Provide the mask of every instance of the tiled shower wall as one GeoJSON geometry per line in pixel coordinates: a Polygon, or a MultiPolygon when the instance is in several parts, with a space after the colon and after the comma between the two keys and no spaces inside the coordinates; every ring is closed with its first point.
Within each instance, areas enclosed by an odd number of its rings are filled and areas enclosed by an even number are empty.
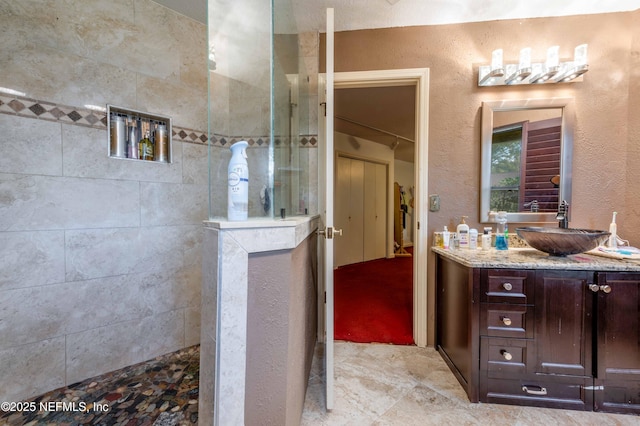
{"type": "Polygon", "coordinates": [[[0,86],[26,93],[24,97],[2,96],[0,112],[0,400],[18,400],[199,342],[202,222],[207,216],[207,147],[201,136],[207,130],[206,27],[147,0],[30,0],[24,1],[0,0],[0,86]],[[100,113],[93,114],[83,106],[108,104],[170,116],[175,127],[171,164],[107,158],[107,135],[100,113]]]}
{"type": "MultiPolygon", "coordinates": [[[[0,400],[18,400],[199,342],[202,222],[208,215],[206,27],[148,0],[28,0],[24,1],[0,0],[0,87],[22,91],[25,96],[0,94],[0,379],[0,400]],[[108,158],[105,114],[84,107],[108,104],[170,116],[173,120],[172,164],[165,164],[108,158]]],[[[317,180],[317,96],[310,95],[308,136],[301,137],[300,144],[308,154],[310,212],[315,211],[317,180]]],[[[305,67],[310,76],[309,93],[317,93],[317,34],[307,34],[303,43],[305,67]]],[[[225,153],[233,138],[216,131],[211,141],[215,149],[225,153]]],[[[270,141],[255,136],[252,147],[265,152],[270,141]]]]}

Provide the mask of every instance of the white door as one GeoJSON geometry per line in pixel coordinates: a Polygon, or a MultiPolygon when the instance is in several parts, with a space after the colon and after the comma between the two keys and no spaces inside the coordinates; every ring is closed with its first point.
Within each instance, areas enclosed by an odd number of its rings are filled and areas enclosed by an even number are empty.
{"type": "Polygon", "coordinates": [[[319,139],[325,141],[324,148],[319,150],[319,199],[321,218],[320,227],[318,281],[324,289],[324,305],[322,311],[324,318],[324,328],[322,337],[325,345],[325,353],[324,362],[325,366],[326,402],[326,410],[332,410],[334,405],[334,294],[333,289],[334,249],[333,238],[335,234],[334,227],[334,149],[333,137],[334,97],[333,89],[334,75],[333,71],[334,49],[334,9],[328,7],[327,11],[326,36],[326,92],[321,94],[326,107],[324,125],[319,127],[325,134],[319,139]]]}

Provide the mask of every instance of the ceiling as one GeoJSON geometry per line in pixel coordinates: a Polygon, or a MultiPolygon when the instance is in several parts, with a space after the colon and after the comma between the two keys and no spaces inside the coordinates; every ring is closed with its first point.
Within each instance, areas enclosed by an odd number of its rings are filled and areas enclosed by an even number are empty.
{"type": "MultiPolygon", "coordinates": [[[[288,0],[274,0],[276,4],[280,3],[295,16],[298,31],[323,31],[325,23],[325,8],[335,7],[335,31],[425,25],[437,25],[470,22],[616,12],[640,9],[640,0],[512,0],[507,8],[504,0],[288,0]]],[[[338,118],[335,122],[335,130],[344,133],[390,146],[394,145],[397,137],[369,128],[372,127],[410,139],[415,139],[415,87],[406,87],[345,89],[337,90],[335,96],[335,115],[367,125],[363,126],[338,118]]],[[[190,18],[205,23],[207,10],[206,0],[152,0],[190,18]]],[[[394,152],[396,159],[413,162],[413,144],[402,139],[398,139],[399,143],[394,152]]],[[[235,0],[208,0],[212,2],[226,2],[235,0]]]]}
{"type": "MultiPolygon", "coordinates": [[[[276,4],[291,4],[295,16],[299,31],[322,31],[325,24],[325,9],[332,6],[335,10],[335,31],[425,25],[432,25],[499,20],[629,11],[640,8],[640,0],[511,0],[507,8],[505,0],[318,0],[275,0],[276,4]]],[[[152,0],[202,23],[206,22],[207,0],[152,0]]],[[[208,0],[214,2],[225,2],[234,0],[208,0]]]]}
{"type": "Polygon", "coordinates": [[[383,144],[394,150],[394,157],[399,160],[410,162],[414,162],[415,121],[416,85],[412,86],[375,87],[363,88],[343,88],[335,90],[334,99],[335,116],[334,127],[335,131],[378,143],[383,144]]]}

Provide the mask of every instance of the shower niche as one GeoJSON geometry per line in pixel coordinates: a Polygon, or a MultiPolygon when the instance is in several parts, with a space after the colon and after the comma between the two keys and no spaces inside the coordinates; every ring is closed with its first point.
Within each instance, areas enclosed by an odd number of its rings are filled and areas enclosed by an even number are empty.
{"type": "Polygon", "coordinates": [[[126,159],[142,161],[150,161],[160,163],[171,163],[172,127],[171,118],[166,116],[148,113],[111,105],[107,105],[108,156],[112,158],[126,159]]]}

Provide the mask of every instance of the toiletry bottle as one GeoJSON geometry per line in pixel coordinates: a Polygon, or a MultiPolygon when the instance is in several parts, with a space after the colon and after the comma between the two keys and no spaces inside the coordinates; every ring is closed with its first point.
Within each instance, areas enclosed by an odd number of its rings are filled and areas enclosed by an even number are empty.
{"type": "Polygon", "coordinates": [[[490,250],[491,248],[491,234],[492,228],[490,227],[486,227],[483,229],[482,242],[482,249],[485,250],[490,250]]]}
{"type": "Polygon", "coordinates": [[[154,156],[155,161],[167,163],[168,161],[168,138],[167,129],[165,124],[158,124],[155,131],[154,156]]]}
{"type": "Polygon", "coordinates": [[[138,146],[139,141],[137,129],[137,123],[130,115],[128,118],[128,158],[139,159],[139,144],[138,146]]]}
{"type": "Polygon", "coordinates": [[[508,250],[508,234],[507,219],[507,215],[505,211],[499,211],[497,220],[498,222],[497,226],[496,241],[496,250],[508,250]]]}
{"type": "Polygon", "coordinates": [[[235,221],[247,220],[248,216],[248,191],[249,173],[248,169],[246,149],[248,145],[248,141],[240,141],[231,145],[232,156],[229,163],[228,170],[228,220],[235,221]]]}
{"type": "Polygon", "coordinates": [[[110,156],[122,158],[126,158],[126,122],[124,117],[112,114],[110,124],[110,156]]]}
{"type": "Polygon", "coordinates": [[[465,219],[468,216],[462,216],[461,223],[457,227],[457,231],[460,249],[469,249],[469,226],[465,223],[465,219]]]}
{"type": "Polygon", "coordinates": [[[445,249],[449,249],[450,241],[450,234],[446,225],[444,228],[442,235],[443,243],[443,248],[445,249]]]}
{"type": "Polygon", "coordinates": [[[617,229],[616,218],[617,212],[613,212],[613,217],[609,227],[610,236],[608,242],[608,247],[613,249],[617,248],[617,229]]]}
{"type": "Polygon", "coordinates": [[[478,233],[477,229],[470,229],[469,232],[469,249],[473,249],[474,250],[478,248],[478,233]]]}
{"type": "Polygon", "coordinates": [[[144,138],[140,140],[139,145],[139,159],[144,160],[153,161],[153,146],[150,139],[150,134],[149,130],[145,130],[144,138]]]}

